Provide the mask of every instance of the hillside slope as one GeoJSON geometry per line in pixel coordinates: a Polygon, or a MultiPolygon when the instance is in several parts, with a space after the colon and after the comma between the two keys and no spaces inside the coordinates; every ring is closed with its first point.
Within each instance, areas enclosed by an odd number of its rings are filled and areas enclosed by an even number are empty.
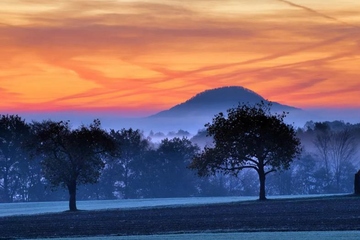
{"type": "MultiPolygon", "coordinates": [[[[236,86],[230,86],[228,87],[224,87],[213,89],[207,90],[198,94],[190,99],[171,108],[160,112],[149,117],[153,118],[174,117],[174,118],[192,116],[190,117],[205,116],[212,116],[217,113],[224,112],[228,109],[232,107],[236,107],[240,103],[246,103],[253,104],[258,103],[262,101],[267,101],[263,97],[256,93],[248,89],[242,87],[236,86]]],[[[284,111],[299,110],[297,108],[273,102],[273,111],[284,111]]]]}

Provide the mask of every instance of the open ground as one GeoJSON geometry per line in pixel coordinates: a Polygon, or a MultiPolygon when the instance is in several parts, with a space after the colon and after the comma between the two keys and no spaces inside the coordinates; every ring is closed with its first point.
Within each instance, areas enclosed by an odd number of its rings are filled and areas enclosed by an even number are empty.
{"type": "Polygon", "coordinates": [[[130,236],[174,234],[223,233],[236,232],[286,232],[343,231],[351,231],[350,233],[357,234],[360,229],[360,197],[348,195],[327,197],[288,199],[280,199],[264,201],[250,201],[227,203],[165,207],[158,207],[127,209],[114,209],[87,211],[66,212],[29,215],[0,217],[0,231],[2,239],[17,238],[40,238],[112,236],[130,236]]]}

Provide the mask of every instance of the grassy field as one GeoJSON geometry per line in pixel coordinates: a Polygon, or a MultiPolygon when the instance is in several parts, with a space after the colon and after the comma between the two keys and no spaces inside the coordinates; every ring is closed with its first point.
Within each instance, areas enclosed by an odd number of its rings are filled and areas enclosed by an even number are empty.
{"type": "Polygon", "coordinates": [[[98,239],[220,239],[285,239],[355,239],[360,237],[360,197],[350,196],[337,196],[283,199],[275,199],[262,202],[254,200],[199,204],[182,204],[170,206],[160,206],[120,209],[92,210],[73,212],[63,212],[29,215],[0,217],[0,232],[3,239],[16,238],[53,238],[72,239],[80,237],[98,239]]]}
{"type": "MultiPolygon", "coordinates": [[[[164,198],[142,199],[130,199],[108,200],[100,200],[78,201],[77,203],[79,210],[93,210],[116,209],[129,209],[153,207],[170,207],[179,206],[200,205],[216,203],[226,203],[256,200],[259,197],[251,196],[242,196],[240,197],[199,197],[177,198],[164,198]]],[[[0,217],[6,216],[19,215],[39,214],[46,213],[53,213],[65,211],[68,209],[68,201],[57,201],[55,202],[30,202],[8,203],[0,203],[0,217]]],[[[306,198],[329,197],[336,195],[303,195],[299,196],[289,195],[283,195],[281,196],[272,196],[268,199],[277,199],[306,198]]]]}
{"type": "MultiPolygon", "coordinates": [[[[79,210],[94,210],[117,209],[129,209],[153,207],[169,207],[189,205],[199,205],[215,203],[225,203],[246,201],[258,199],[252,195],[251,197],[200,197],[178,198],[164,198],[142,199],[130,199],[108,200],[100,200],[78,201],[77,204],[79,210]]],[[[54,202],[31,202],[9,203],[0,203],[0,217],[4,216],[37,214],[46,213],[53,213],[65,211],[68,209],[68,201],[58,201],[54,202]]],[[[313,195],[315,198],[317,195],[313,195]]]]}
{"type": "MultiPolygon", "coordinates": [[[[330,231],[324,232],[314,231],[312,232],[259,232],[225,233],[207,233],[185,234],[176,234],[154,235],[126,236],[101,237],[71,238],[61,238],[62,240],[66,239],[85,240],[89,239],[90,240],[190,240],[188,239],[195,240],[240,240],[277,240],[281,239],[294,240],[312,240],[316,239],[323,240],[358,240],[360,235],[360,231],[330,231]]],[[[42,240],[49,240],[47,239],[39,239],[42,240]]],[[[53,240],[58,240],[59,238],[53,240]]]]}

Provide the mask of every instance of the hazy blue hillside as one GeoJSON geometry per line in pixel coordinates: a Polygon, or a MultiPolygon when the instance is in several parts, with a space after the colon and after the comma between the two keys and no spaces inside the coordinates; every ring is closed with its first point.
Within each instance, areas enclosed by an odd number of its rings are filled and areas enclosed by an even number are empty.
{"type": "MultiPolygon", "coordinates": [[[[167,110],[162,111],[149,117],[124,117],[115,112],[100,112],[84,113],[72,111],[68,112],[56,112],[29,114],[31,113],[22,114],[28,121],[35,120],[39,121],[50,118],[57,121],[64,120],[71,120],[72,126],[76,127],[82,124],[90,124],[95,118],[99,118],[105,128],[110,129],[133,128],[143,130],[148,135],[150,131],[167,133],[171,131],[177,132],[180,129],[188,131],[192,134],[196,134],[199,129],[203,129],[205,124],[211,121],[215,114],[221,112],[225,113],[227,109],[237,106],[239,102],[245,102],[254,103],[265,99],[257,93],[245,88],[232,86],[233,87],[224,87],[205,91],[198,94],[188,100],[173,107],[167,110]]],[[[303,127],[306,122],[311,120],[316,121],[331,121],[340,120],[352,123],[360,123],[360,109],[342,109],[338,108],[320,109],[301,109],[277,103],[273,103],[273,110],[278,111],[287,111],[291,113],[285,119],[287,123],[296,125],[298,127],[303,127]]]]}
{"type": "MultiPolygon", "coordinates": [[[[263,97],[256,93],[248,89],[242,87],[236,86],[228,86],[230,87],[225,87],[207,90],[198,94],[185,102],[179,104],[167,110],[162,111],[149,117],[183,117],[189,116],[193,117],[198,116],[212,116],[217,113],[222,111],[223,112],[232,107],[236,107],[240,103],[248,103],[252,104],[257,103],[263,100],[266,101],[263,97]]],[[[281,111],[300,110],[290,106],[284,105],[274,102],[273,105],[273,110],[277,111],[281,111]]]]}

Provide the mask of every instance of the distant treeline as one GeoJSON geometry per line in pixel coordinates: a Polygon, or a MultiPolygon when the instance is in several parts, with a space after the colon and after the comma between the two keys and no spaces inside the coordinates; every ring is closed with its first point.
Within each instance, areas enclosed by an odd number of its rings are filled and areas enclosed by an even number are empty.
{"type": "MultiPolygon", "coordinates": [[[[100,121],[96,120],[93,125],[72,130],[70,123],[45,121],[28,123],[18,115],[0,115],[0,202],[68,200],[69,193],[60,187],[67,183],[58,184],[60,188],[55,188],[57,181],[49,181],[49,173],[54,178],[54,172],[66,174],[68,170],[66,166],[44,165],[48,158],[61,159],[73,154],[69,159],[75,156],[79,159],[92,156],[99,148],[97,142],[89,139],[96,135],[91,135],[94,129],[109,137],[116,146],[111,153],[98,155],[101,162],[98,169],[91,169],[86,176],[82,176],[85,180],[77,185],[77,199],[157,198],[162,197],[257,195],[259,182],[255,172],[244,170],[237,176],[219,174],[200,178],[188,167],[193,158],[204,146],[212,143],[205,130],[201,130],[191,138],[188,132],[182,130],[168,135],[156,133],[145,136],[141,130],[135,129],[105,130],[101,128],[100,121]],[[51,148],[48,141],[58,141],[62,144],[68,144],[60,148],[51,148]],[[159,142],[153,142],[151,136],[164,138],[159,142]],[[48,129],[48,135],[40,137],[44,130],[48,129]],[[87,146],[91,145],[93,150],[90,154],[87,146]],[[69,142],[61,142],[68,135],[69,142]],[[91,181],[98,178],[97,182],[91,181]],[[67,153],[64,149],[70,149],[67,153]]],[[[304,128],[297,129],[297,136],[301,139],[303,152],[299,159],[294,160],[289,170],[269,175],[267,182],[267,195],[292,194],[311,194],[352,192],[354,177],[359,168],[358,151],[360,140],[360,124],[350,124],[339,121],[332,122],[308,122],[304,128]]]]}

